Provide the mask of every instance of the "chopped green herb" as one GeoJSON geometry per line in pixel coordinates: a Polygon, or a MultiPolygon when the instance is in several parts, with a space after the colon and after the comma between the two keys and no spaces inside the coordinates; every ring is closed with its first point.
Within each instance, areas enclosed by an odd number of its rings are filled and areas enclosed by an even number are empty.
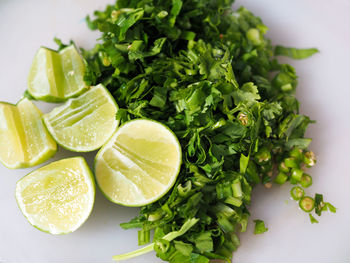
{"type": "MultiPolygon", "coordinates": [[[[308,149],[311,139],[303,137],[308,126],[313,122],[310,118],[299,113],[299,103],[294,95],[297,84],[297,76],[293,66],[279,63],[276,56],[283,55],[298,59],[307,57],[315,53],[317,49],[296,49],[279,46],[273,47],[265,35],[268,29],[259,18],[245,8],[231,8],[232,0],[209,1],[201,0],[143,1],[119,0],[113,5],[108,5],[104,11],[96,11],[93,18],[87,17],[88,26],[93,30],[99,30],[102,34],[99,43],[91,50],[81,50],[86,64],[85,80],[88,85],[104,84],[111,92],[120,107],[117,116],[121,123],[137,118],[154,119],[168,126],[179,139],[183,154],[183,163],[176,183],[169,193],[155,203],[142,207],[139,216],[121,226],[126,229],[135,227],[140,228],[139,243],[143,244],[149,241],[148,234],[150,230],[155,232],[152,244],[133,252],[113,258],[117,260],[129,258],[154,250],[161,259],[170,262],[208,262],[212,259],[221,259],[230,262],[239,242],[237,234],[246,231],[252,190],[258,184],[270,185],[274,181],[279,184],[287,182],[305,185],[309,179],[302,171],[303,164],[311,168],[315,162],[314,155],[308,149]],[[277,166],[280,172],[274,180],[274,174],[277,166]]],[[[304,210],[313,210],[311,199],[305,197],[299,201],[304,210]]],[[[257,219],[255,233],[261,233],[267,230],[263,222],[257,219]]],[[[302,188],[301,194],[293,188],[298,201],[304,194],[302,188]]]]}
{"type": "Polygon", "coordinates": [[[302,59],[307,58],[319,52],[319,50],[315,48],[304,49],[300,49],[288,47],[280,46],[276,46],[274,51],[276,56],[282,55],[280,56],[286,56],[295,59],[302,59]]]}
{"type": "Polygon", "coordinates": [[[311,223],[314,224],[315,223],[319,223],[319,221],[315,219],[315,217],[310,213],[309,215],[311,223]]]}
{"type": "Polygon", "coordinates": [[[269,229],[265,227],[265,225],[264,221],[260,220],[254,220],[255,224],[254,234],[261,234],[267,231],[269,229]]]}

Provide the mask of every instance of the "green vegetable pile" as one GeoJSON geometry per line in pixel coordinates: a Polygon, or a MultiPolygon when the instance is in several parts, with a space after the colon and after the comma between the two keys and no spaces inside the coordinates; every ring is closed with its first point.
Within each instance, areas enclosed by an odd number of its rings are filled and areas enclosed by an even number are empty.
{"type": "MultiPolygon", "coordinates": [[[[307,127],[313,120],[299,113],[299,104],[294,95],[297,84],[297,78],[294,68],[287,64],[280,64],[276,57],[280,55],[300,59],[308,57],[317,52],[317,49],[298,49],[279,46],[273,47],[264,35],[268,29],[260,19],[244,8],[231,9],[232,0],[118,0],[115,5],[110,5],[103,11],[96,11],[93,19],[87,18],[89,28],[103,32],[100,41],[92,50],[82,50],[87,67],[85,80],[88,85],[104,84],[111,92],[120,107],[117,117],[122,123],[135,118],[147,118],[154,119],[168,126],[178,136],[183,152],[183,163],[176,184],[168,194],[155,203],[142,207],[140,214],[129,222],[121,224],[124,229],[139,228],[139,245],[150,244],[137,251],[113,257],[117,261],[142,254],[154,249],[160,259],[171,262],[207,262],[211,259],[220,259],[231,262],[232,254],[239,245],[238,232],[246,232],[252,189],[261,183],[270,188],[272,183],[279,184],[289,183],[296,186],[291,190],[292,197],[299,202],[299,206],[308,213],[312,222],[317,222],[314,213],[320,216],[324,210],[336,211],[332,205],[323,201],[322,195],[316,194],[314,198],[305,195],[305,189],[312,184],[312,177],[305,173],[305,168],[313,166],[316,162],[314,154],[308,150],[311,139],[303,137],[307,127]],[[150,231],[154,231],[154,238],[151,244],[150,231]]],[[[267,230],[263,221],[256,220],[255,234],[260,234],[267,230]]]]}

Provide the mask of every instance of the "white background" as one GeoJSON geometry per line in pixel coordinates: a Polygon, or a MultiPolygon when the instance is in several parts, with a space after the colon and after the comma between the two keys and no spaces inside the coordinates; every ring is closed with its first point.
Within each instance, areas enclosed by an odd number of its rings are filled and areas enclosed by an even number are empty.
{"type": "MultiPolygon", "coordinates": [[[[339,210],[335,215],[326,213],[320,218],[320,223],[311,225],[308,216],[299,210],[296,203],[289,199],[289,186],[255,189],[251,209],[252,219],[264,219],[269,229],[268,233],[258,236],[252,235],[253,228],[251,223],[247,232],[241,235],[242,245],[234,256],[234,263],[311,263],[346,263],[350,262],[350,204],[349,184],[350,142],[349,106],[350,84],[350,0],[296,0],[292,1],[280,0],[238,0],[235,7],[243,4],[261,17],[270,30],[268,34],[274,43],[298,47],[318,47],[321,52],[310,59],[299,61],[284,60],[296,67],[299,78],[299,85],[297,95],[301,102],[301,112],[318,121],[309,128],[307,135],[313,138],[312,148],[318,155],[318,165],[310,171],[314,179],[314,184],[309,193],[323,193],[326,199],[334,204],[339,210]]],[[[132,230],[125,231],[119,227],[119,223],[127,221],[137,214],[137,209],[121,207],[110,203],[97,191],[95,206],[92,214],[86,223],[74,233],[63,236],[53,236],[39,231],[31,226],[22,215],[17,207],[14,195],[16,181],[31,170],[9,170],[0,165],[0,263],[71,263],[75,262],[94,263],[112,262],[112,255],[137,249],[137,232],[132,230]]],[[[71,38],[81,47],[92,48],[97,35],[88,30],[83,21],[85,15],[96,9],[103,9],[106,3],[113,3],[113,0],[0,0],[0,100],[15,103],[19,100],[26,87],[26,77],[34,54],[41,45],[56,48],[52,40],[55,35],[67,43],[71,38]]],[[[131,263],[142,262],[161,262],[151,254],[127,261],[131,263]]],[[[54,159],[78,155],[60,149],[54,159]]],[[[45,113],[51,106],[41,103],[37,103],[45,113]]],[[[84,155],[91,164],[95,153],[84,155]]]]}

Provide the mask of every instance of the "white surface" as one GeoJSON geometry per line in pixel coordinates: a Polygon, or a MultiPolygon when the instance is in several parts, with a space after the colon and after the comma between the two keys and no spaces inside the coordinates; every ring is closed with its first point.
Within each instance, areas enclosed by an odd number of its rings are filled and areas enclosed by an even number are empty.
{"type": "MultiPolygon", "coordinates": [[[[265,235],[253,236],[251,224],[246,234],[241,235],[242,244],[234,258],[235,263],[307,263],[311,262],[324,263],[350,263],[349,237],[350,233],[350,222],[349,159],[350,113],[348,100],[350,93],[349,81],[350,41],[350,1],[346,0],[331,1],[327,0],[300,0],[288,1],[266,0],[239,0],[236,6],[242,3],[261,17],[270,30],[269,35],[275,44],[280,44],[299,47],[318,47],[322,52],[307,60],[299,61],[286,60],[296,67],[299,78],[298,97],[301,102],[301,112],[319,121],[310,127],[307,134],[313,138],[312,149],[318,154],[318,165],[310,171],[314,178],[314,183],[309,193],[320,192],[339,209],[336,215],[324,213],[319,224],[310,225],[307,215],[298,210],[296,203],[289,201],[289,187],[275,187],[269,190],[257,189],[254,194],[251,210],[252,219],[260,218],[265,220],[269,230],[265,235]]],[[[15,182],[31,170],[9,170],[0,165],[0,263],[71,263],[75,262],[94,263],[112,262],[110,256],[137,248],[137,232],[132,230],[126,231],[119,228],[119,222],[124,222],[137,214],[137,209],[120,207],[109,202],[97,191],[96,202],[92,215],[84,225],[74,233],[63,236],[52,236],[37,230],[28,223],[17,207],[14,196],[15,182]]],[[[89,31],[82,20],[86,14],[98,8],[102,8],[114,0],[0,0],[0,7],[0,100],[15,103],[21,96],[26,87],[26,78],[32,58],[39,46],[43,45],[55,48],[52,38],[56,35],[66,41],[72,39],[80,46],[88,48],[92,46],[97,35],[89,31]]],[[[151,254],[127,262],[161,262],[151,254]]],[[[54,159],[78,155],[61,150],[54,159]]],[[[41,110],[47,111],[50,106],[40,103],[41,110]]],[[[91,164],[94,153],[85,155],[91,164]]]]}

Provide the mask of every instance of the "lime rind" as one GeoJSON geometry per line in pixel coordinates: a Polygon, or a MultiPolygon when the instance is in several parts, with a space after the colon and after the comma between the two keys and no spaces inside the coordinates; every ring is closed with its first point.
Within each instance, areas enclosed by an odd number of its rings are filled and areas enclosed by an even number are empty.
{"type": "Polygon", "coordinates": [[[83,93],[87,88],[87,87],[83,79],[84,78],[85,66],[81,56],[73,44],[58,52],[54,50],[45,47],[41,47],[37,52],[32,63],[28,77],[28,93],[35,99],[54,103],[63,102],[70,98],[76,97],[83,93]]]}
{"type": "Polygon", "coordinates": [[[51,163],[36,170],[28,174],[18,181],[16,185],[16,193],[15,195],[17,204],[21,211],[23,215],[32,226],[41,231],[47,233],[55,235],[62,235],[74,232],[84,224],[89,217],[92,211],[95,198],[96,190],[96,186],[93,174],[89,168],[87,163],[83,157],[73,157],[71,158],[61,159],[61,160],[51,163]],[[37,173],[45,169],[49,170],[50,166],[59,164],[60,163],[64,163],[63,168],[69,167],[69,164],[66,163],[75,161],[79,161],[82,172],[85,178],[85,182],[88,188],[89,207],[84,210],[84,214],[76,224],[67,231],[54,230],[50,229],[55,227],[49,224],[49,229],[45,228],[36,222],[34,218],[26,211],[26,206],[23,202],[21,194],[24,189],[31,183],[31,178],[32,176],[34,181],[37,173]],[[28,182],[24,182],[27,180],[28,182]]]}
{"type": "MultiPolygon", "coordinates": [[[[119,124],[119,120],[116,119],[116,114],[119,108],[116,102],[113,97],[107,89],[101,84],[92,87],[78,97],[70,99],[61,106],[57,107],[49,113],[44,115],[43,118],[44,123],[49,132],[57,143],[57,144],[66,149],[75,152],[89,152],[94,151],[102,147],[112,136],[119,124]],[[83,137],[89,135],[86,131],[85,127],[81,127],[81,133],[77,132],[72,137],[76,140],[76,145],[71,145],[64,141],[64,137],[68,138],[70,136],[65,136],[64,130],[59,131],[53,124],[52,118],[53,120],[56,116],[61,115],[60,120],[64,121],[69,118],[71,119],[81,113],[81,112],[78,108],[72,109],[73,115],[69,117],[70,111],[65,112],[66,109],[70,109],[71,106],[76,102],[83,101],[82,97],[87,96],[88,94],[93,92],[97,93],[100,92],[100,95],[107,99],[108,104],[113,106],[113,111],[108,113],[109,120],[113,120],[111,127],[102,127],[104,126],[94,124],[89,127],[92,129],[92,133],[99,131],[103,134],[102,138],[99,136],[94,136],[94,140],[99,139],[99,142],[92,145],[88,145],[82,146],[81,143],[83,137]],[[67,118],[63,117],[66,113],[67,118]]],[[[85,107],[91,107],[93,100],[87,100],[83,106],[78,107],[82,109],[85,107]]],[[[91,114],[94,114],[94,112],[97,108],[91,110],[91,114]]],[[[64,128],[70,128],[69,126],[64,128]]]]}
{"type": "Polygon", "coordinates": [[[165,195],[174,186],[177,177],[180,171],[181,166],[182,162],[182,155],[181,146],[178,139],[174,133],[170,128],[163,124],[157,121],[149,119],[144,118],[140,119],[136,119],[126,122],[118,128],[116,132],[104,146],[100,149],[95,158],[94,163],[94,169],[96,181],[97,186],[105,197],[110,201],[117,204],[124,206],[131,207],[138,207],[150,204],[157,201],[165,195]],[[175,168],[174,174],[168,184],[164,188],[161,194],[157,195],[152,198],[139,202],[133,203],[120,201],[115,199],[109,195],[99,181],[98,163],[103,159],[103,154],[114,145],[116,139],[123,128],[127,128],[131,124],[137,121],[137,122],[142,121],[151,122],[157,125],[162,129],[164,129],[171,134],[172,139],[179,155],[178,158],[178,164],[175,168]]]}
{"type": "Polygon", "coordinates": [[[1,146],[6,148],[1,150],[0,159],[1,163],[6,167],[10,169],[27,168],[38,165],[46,161],[56,153],[57,149],[57,145],[45,127],[41,119],[42,113],[31,101],[26,98],[23,98],[15,105],[5,102],[0,102],[0,106],[4,106],[0,110],[0,134],[2,134],[1,146]],[[36,148],[37,153],[33,154],[32,150],[36,148]],[[20,153],[16,157],[14,153],[20,153]],[[7,135],[3,136],[7,131],[7,135]],[[12,160],[12,164],[8,162],[12,160]],[[3,155],[7,155],[7,158],[3,155]]]}

